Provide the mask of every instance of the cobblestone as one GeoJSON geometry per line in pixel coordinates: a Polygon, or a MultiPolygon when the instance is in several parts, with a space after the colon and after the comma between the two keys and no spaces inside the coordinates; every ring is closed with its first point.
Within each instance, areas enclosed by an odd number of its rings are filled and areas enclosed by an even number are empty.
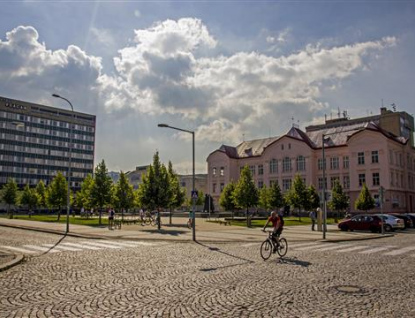
{"type": "MultiPolygon", "coordinates": [[[[69,251],[28,256],[25,262],[0,274],[0,317],[250,317],[414,317],[413,300],[415,293],[411,285],[414,280],[414,258],[407,254],[386,256],[381,253],[361,254],[356,252],[338,253],[332,249],[322,251],[289,249],[287,256],[281,259],[274,255],[266,262],[259,257],[259,244],[246,246],[235,243],[218,243],[202,244],[167,242],[156,246],[140,246],[112,249],[69,251]],[[338,286],[355,286],[346,293],[338,286]]],[[[16,246],[27,244],[55,244],[58,240],[56,235],[8,229],[0,234],[1,244],[16,246]]],[[[365,241],[362,245],[376,248],[383,245],[405,247],[415,245],[415,232],[375,241],[365,241]]],[[[79,243],[85,239],[65,238],[63,242],[79,243]]]]}

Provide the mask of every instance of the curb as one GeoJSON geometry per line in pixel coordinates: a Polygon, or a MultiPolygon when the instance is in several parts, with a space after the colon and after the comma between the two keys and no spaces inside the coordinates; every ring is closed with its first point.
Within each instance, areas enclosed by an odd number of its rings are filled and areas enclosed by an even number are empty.
{"type": "Polygon", "coordinates": [[[24,255],[20,254],[11,254],[9,255],[14,255],[15,257],[14,259],[4,264],[0,265],[0,272],[4,271],[13,267],[21,263],[24,259],[24,255]]]}

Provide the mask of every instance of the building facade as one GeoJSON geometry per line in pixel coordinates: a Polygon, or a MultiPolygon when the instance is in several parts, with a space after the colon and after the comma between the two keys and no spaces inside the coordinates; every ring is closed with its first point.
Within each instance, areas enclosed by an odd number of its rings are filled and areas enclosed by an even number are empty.
{"type": "MultiPolygon", "coordinates": [[[[391,112],[382,108],[380,115],[351,120],[346,117],[327,121],[324,125],[308,126],[305,132],[293,126],[284,136],[242,142],[236,147],[223,145],[208,156],[208,190],[217,205],[222,190],[229,182],[238,180],[242,168],[248,164],[258,189],[277,182],[284,193],[289,189],[296,174],[300,175],[307,185],[313,184],[321,194],[324,187],[330,193],[335,181],[339,180],[350,199],[350,212],[359,212],[353,207],[363,185],[366,184],[375,200],[379,202],[379,191],[381,186],[384,190],[383,212],[415,212],[415,150],[413,146],[413,117],[403,112],[391,112]],[[399,123],[402,127],[394,127],[399,123]],[[399,136],[394,133],[402,132],[399,136]],[[386,115],[388,120],[384,120],[386,115]]],[[[380,205],[372,211],[380,213],[380,205]]]]}
{"type": "Polygon", "coordinates": [[[0,188],[12,177],[21,188],[27,184],[34,186],[41,180],[47,185],[60,170],[66,178],[68,176],[69,166],[70,146],[71,148],[71,188],[75,190],[79,189],[82,181],[87,175],[93,173],[94,163],[96,116],[88,114],[21,101],[0,97],[0,188]],[[72,144],[70,140],[70,125],[72,125],[72,144]]]}

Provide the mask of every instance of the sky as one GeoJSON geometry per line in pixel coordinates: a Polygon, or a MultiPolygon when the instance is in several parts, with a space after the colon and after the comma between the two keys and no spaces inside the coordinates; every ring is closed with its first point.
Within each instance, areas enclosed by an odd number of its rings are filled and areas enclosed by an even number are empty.
{"type": "Polygon", "coordinates": [[[50,95],[56,93],[70,100],[76,111],[97,115],[95,165],[104,160],[109,171],[132,171],[137,166],[150,164],[156,150],[165,164],[171,161],[175,170],[183,174],[192,174],[192,134],[156,126],[161,123],[195,132],[196,173],[207,173],[207,156],[223,144],[236,146],[243,141],[283,135],[295,124],[304,130],[307,125],[324,123],[324,118],[336,118],[345,111],[351,119],[379,113],[382,106],[415,114],[415,1],[220,1],[8,1],[0,0],[0,96],[67,109],[69,104],[50,95]]]}

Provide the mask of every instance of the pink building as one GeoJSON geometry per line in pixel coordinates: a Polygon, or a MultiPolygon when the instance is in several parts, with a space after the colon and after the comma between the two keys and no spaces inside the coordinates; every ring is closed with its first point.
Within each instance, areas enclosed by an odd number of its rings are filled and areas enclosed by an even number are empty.
{"type": "MultiPolygon", "coordinates": [[[[214,199],[216,207],[219,207],[218,202],[221,192],[226,184],[239,179],[240,171],[245,165],[249,166],[257,187],[269,186],[277,181],[284,193],[288,190],[295,175],[299,173],[307,185],[312,184],[322,194],[324,182],[329,193],[336,179],[339,180],[350,197],[350,212],[356,212],[354,204],[365,182],[375,200],[379,200],[379,190],[381,186],[385,189],[383,212],[415,212],[415,149],[413,145],[414,120],[406,112],[391,112],[382,107],[380,115],[351,120],[345,117],[326,121],[325,125],[311,126],[307,127],[305,132],[293,126],[286,134],[278,137],[245,141],[235,147],[223,145],[208,156],[208,190],[214,199]],[[325,162],[324,166],[322,146],[324,136],[325,162]],[[327,178],[323,179],[323,167],[327,178]]],[[[371,212],[381,212],[379,206],[371,212]]]]}

